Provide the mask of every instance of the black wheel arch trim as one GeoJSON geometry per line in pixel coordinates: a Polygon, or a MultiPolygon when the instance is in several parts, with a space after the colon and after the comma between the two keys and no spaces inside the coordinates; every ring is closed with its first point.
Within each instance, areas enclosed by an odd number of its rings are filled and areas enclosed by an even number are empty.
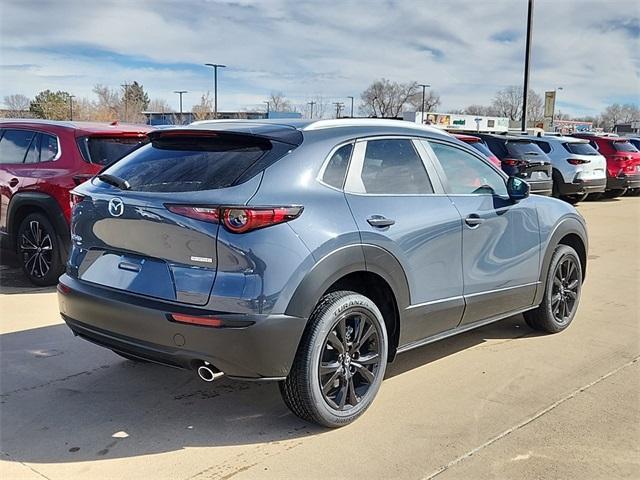
{"type": "Polygon", "coordinates": [[[47,194],[40,192],[18,192],[12,196],[11,200],[8,206],[7,217],[7,231],[10,236],[14,249],[16,245],[16,236],[19,225],[15,222],[17,213],[24,207],[33,207],[42,211],[53,225],[57,234],[61,236],[64,240],[70,240],[70,235],[69,226],[63,212],[55,198],[47,194]]]}
{"type": "Polygon", "coordinates": [[[286,309],[285,314],[304,318],[308,318],[324,293],[336,282],[346,275],[361,271],[377,274],[388,284],[393,292],[399,312],[403,311],[410,303],[410,295],[408,283],[404,270],[395,256],[387,250],[371,244],[352,244],[335,250],[318,261],[301,282],[293,294],[286,309]]]}
{"type": "Polygon", "coordinates": [[[552,257],[555,250],[563,238],[571,234],[577,235],[584,245],[585,255],[582,260],[583,278],[585,277],[587,268],[588,238],[586,227],[583,221],[577,214],[565,217],[557,223],[552,232],[542,254],[541,269],[539,279],[541,283],[537,289],[535,296],[534,305],[540,304],[544,295],[546,280],[550,266],[552,257]]]}

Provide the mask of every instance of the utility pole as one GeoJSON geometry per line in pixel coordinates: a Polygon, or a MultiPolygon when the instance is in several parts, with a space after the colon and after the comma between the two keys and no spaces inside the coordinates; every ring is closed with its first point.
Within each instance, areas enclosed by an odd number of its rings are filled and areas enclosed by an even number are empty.
{"type": "Polygon", "coordinates": [[[526,133],[527,123],[527,104],[528,98],[529,78],[530,56],[531,51],[532,27],[534,0],[528,0],[527,28],[527,32],[525,52],[524,82],[523,89],[523,99],[521,123],[521,130],[526,133]]]}
{"type": "Polygon", "coordinates": [[[336,102],[332,103],[336,106],[336,119],[340,118],[340,112],[342,108],[345,105],[341,102],[336,102]]]}
{"type": "Polygon", "coordinates": [[[218,107],[217,109],[218,101],[217,80],[217,76],[218,68],[226,68],[227,65],[210,63],[206,63],[205,66],[213,67],[214,77],[214,119],[218,119],[218,107]]]}
{"type": "Polygon", "coordinates": [[[75,95],[68,95],[70,111],[70,121],[73,121],[73,98],[75,98],[75,95]]]}
{"type": "Polygon", "coordinates": [[[354,116],[354,98],[355,97],[351,96],[346,97],[349,98],[351,101],[350,117],[353,118],[354,116]]]}
{"type": "Polygon", "coordinates": [[[313,117],[313,106],[318,102],[312,101],[308,102],[308,104],[309,106],[310,104],[310,119],[314,118],[313,117]]]}
{"type": "Polygon", "coordinates": [[[270,101],[264,101],[262,102],[266,104],[266,118],[269,118],[270,108],[270,101]]]}
{"type": "Polygon", "coordinates": [[[188,93],[188,92],[184,90],[180,90],[178,91],[174,91],[174,93],[179,94],[179,103],[180,121],[180,125],[184,124],[183,117],[183,104],[182,97],[183,99],[183,94],[188,93]]]}
{"type": "Polygon", "coordinates": [[[124,106],[125,110],[124,115],[124,122],[127,123],[128,116],[127,113],[128,93],[128,87],[131,85],[126,82],[120,86],[124,88],[124,98],[123,96],[124,102],[124,106]]]}
{"type": "Polygon", "coordinates": [[[419,87],[422,87],[422,92],[421,113],[421,124],[424,124],[425,102],[425,94],[426,88],[430,88],[432,86],[429,84],[418,84],[419,87]]]}

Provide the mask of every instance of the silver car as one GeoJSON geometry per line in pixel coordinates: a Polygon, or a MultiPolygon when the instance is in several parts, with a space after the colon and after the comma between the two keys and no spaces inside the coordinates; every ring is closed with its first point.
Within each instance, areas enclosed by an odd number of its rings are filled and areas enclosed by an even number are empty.
{"type": "Polygon", "coordinates": [[[606,159],[585,140],[566,136],[545,136],[538,137],[530,136],[529,138],[533,141],[545,152],[552,162],[553,172],[553,196],[567,201],[573,204],[585,199],[588,194],[604,192],[606,187],[606,159]]]}

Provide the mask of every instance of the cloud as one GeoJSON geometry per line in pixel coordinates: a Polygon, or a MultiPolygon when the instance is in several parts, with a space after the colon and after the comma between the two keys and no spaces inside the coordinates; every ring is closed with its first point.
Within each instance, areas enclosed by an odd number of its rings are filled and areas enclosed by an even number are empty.
{"type": "MultiPolygon", "coordinates": [[[[97,2],[62,0],[56,2],[24,1],[3,3],[0,25],[1,72],[0,97],[18,92],[31,96],[46,88],[67,90],[76,95],[90,96],[94,84],[101,83],[115,87],[133,79],[143,84],[152,97],[164,98],[177,105],[176,89],[186,89],[185,109],[196,103],[203,92],[212,89],[212,72],[202,64],[210,61],[229,65],[219,75],[220,109],[259,108],[271,91],[282,91],[298,104],[317,96],[343,101],[349,95],[358,96],[374,79],[385,77],[392,80],[428,83],[441,95],[444,109],[489,102],[498,88],[522,83],[527,2],[459,0],[455,2],[414,0],[349,1],[337,3],[303,0],[222,0],[167,2],[108,0],[97,2]]],[[[611,101],[638,100],[640,80],[640,49],[638,43],[640,7],[635,0],[600,2],[595,0],[537,1],[534,16],[531,86],[540,92],[562,86],[558,107],[570,113],[595,113],[611,101]]]]}

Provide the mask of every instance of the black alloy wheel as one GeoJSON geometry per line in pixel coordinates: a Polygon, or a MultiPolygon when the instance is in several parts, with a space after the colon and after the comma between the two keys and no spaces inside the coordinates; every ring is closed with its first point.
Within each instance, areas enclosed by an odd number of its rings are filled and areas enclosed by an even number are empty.
{"type": "Polygon", "coordinates": [[[572,316],[577,305],[577,302],[581,280],[579,276],[579,270],[573,257],[566,256],[557,264],[554,275],[551,298],[551,303],[554,319],[560,324],[565,324],[572,316]]]}
{"type": "Polygon", "coordinates": [[[16,249],[22,265],[23,272],[30,281],[36,285],[41,286],[55,285],[64,270],[64,260],[67,250],[63,247],[63,242],[46,216],[39,213],[33,213],[26,216],[19,225],[16,237],[16,249]]]}
{"type": "Polygon", "coordinates": [[[356,309],[343,314],[336,322],[324,341],[319,369],[319,381],[324,400],[333,409],[342,411],[351,409],[359,404],[375,380],[381,358],[379,334],[368,312],[362,309],[356,309]]]}

